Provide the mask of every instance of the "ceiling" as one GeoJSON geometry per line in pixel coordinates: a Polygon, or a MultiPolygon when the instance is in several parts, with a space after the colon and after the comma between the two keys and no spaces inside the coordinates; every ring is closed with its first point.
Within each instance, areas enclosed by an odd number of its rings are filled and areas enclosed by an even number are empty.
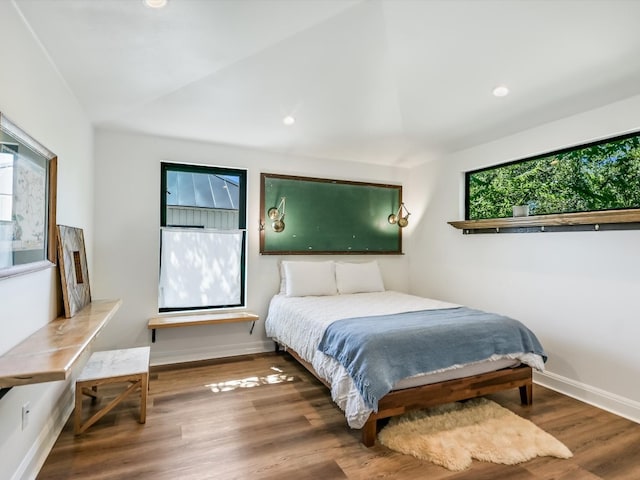
{"type": "Polygon", "coordinates": [[[293,155],[401,166],[409,166],[640,93],[640,1],[623,0],[170,0],[165,9],[150,9],[139,0],[13,0],[95,126],[247,147],[293,155]],[[497,99],[491,92],[500,83],[509,86],[511,94],[497,99]],[[295,116],[295,125],[285,126],[281,120],[287,115],[295,116]]]}

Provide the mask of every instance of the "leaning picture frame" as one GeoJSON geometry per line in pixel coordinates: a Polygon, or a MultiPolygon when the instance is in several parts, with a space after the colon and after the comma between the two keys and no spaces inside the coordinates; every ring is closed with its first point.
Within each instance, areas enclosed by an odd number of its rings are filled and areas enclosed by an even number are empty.
{"type": "Polygon", "coordinates": [[[15,124],[0,112],[0,279],[47,268],[56,264],[56,199],[57,177],[57,156],[15,124]]]}
{"type": "Polygon", "coordinates": [[[84,231],[80,228],[57,225],[57,240],[59,268],[61,280],[65,318],[71,318],[91,302],[91,295],[84,237],[84,231]]]}

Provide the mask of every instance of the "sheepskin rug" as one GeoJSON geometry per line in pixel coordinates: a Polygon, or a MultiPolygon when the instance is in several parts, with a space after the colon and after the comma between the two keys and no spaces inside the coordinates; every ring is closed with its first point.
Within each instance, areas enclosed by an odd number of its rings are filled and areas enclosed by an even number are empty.
{"type": "Polygon", "coordinates": [[[492,401],[484,398],[479,398],[461,403],[451,403],[429,409],[411,412],[391,419],[378,435],[380,443],[393,450],[435,463],[453,471],[459,471],[471,467],[472,458],[482,461],[511,465],[527,461],[538,456],[551,456],[561,458],[572,458],[572,452],[561,442],[529,421],[492,401]]]}

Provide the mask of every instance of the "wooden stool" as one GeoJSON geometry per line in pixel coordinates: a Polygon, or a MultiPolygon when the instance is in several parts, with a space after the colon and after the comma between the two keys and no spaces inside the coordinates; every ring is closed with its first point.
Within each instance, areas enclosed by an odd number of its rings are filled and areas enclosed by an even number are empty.
{"type": "Polygon", "coordinates": [[[139,423],[146,423],[146,408],[148,385],[148,378],[150,347],[140,347],[128,349],[94,352],[83,369],[76,381],[74,431],[76,435],[82,433],[110,411],[119,403],[132,392],[140,388],[140,416],[139,423]],[[98,397],[96,388],[100,385],[129,382],[129,386],[119,395],[88,419],[86,422],[82,423],[82,405],[83,395],[91,396],[94,402],[98,397]]]}

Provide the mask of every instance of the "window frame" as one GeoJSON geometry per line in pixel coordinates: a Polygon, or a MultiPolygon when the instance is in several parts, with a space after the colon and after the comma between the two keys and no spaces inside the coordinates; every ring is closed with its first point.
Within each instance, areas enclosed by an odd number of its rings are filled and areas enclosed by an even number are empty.
{"type": "MultiPolygon", "coordinates": [[[[218,310],[232,308],[241,308],[246,307],[246,279],[247,243],[247,170],[239,168],[190,164],[174,162],[161,162],[160,209],[160,237],[162,229],[166,227],[191,228],[198,229],[203,228],[196,226],[174,225],[167,225],[167,175],[169,171],[233,176],[239,178],[238,193],[238,225],[237,229],[243,232],[240,263],[240,300],[238,304],[183,307],[158,307],[159,313],[172,313],[184,311],[197,311],[218,310]]],[[[160,242],[159,255],[159,268],[162,256],[162,242],[160,242]]],[[[160,276],[157,283],[160,289],[160,276]]]]}
{"type": "MultiPolygon", "coordinates": [[[[640,130],[620,135],[613,136],[594,141],[546,152],[532,156],[505,162],[490,166],[472,170],[465,172],[464,189],[465,189],[464,200],[464,215],[465,221],[481,221],[490,219],[470,219],[470,179],[471,175],[487,171],[536,160],[563,154],[592,147],[635,137],[640,137],[640,130]]],[[[612,209],[589,210],[573,211],[551,212],[539,215],[539,216],[556,215],[564,215],[578,213],[588,213],[610,211],[620,211],[635,210],[640,208],[640,204],[638,207],[623,207],[612,209]]],[[[506,219],[510,217],[494,217],[506,219]]]]}

